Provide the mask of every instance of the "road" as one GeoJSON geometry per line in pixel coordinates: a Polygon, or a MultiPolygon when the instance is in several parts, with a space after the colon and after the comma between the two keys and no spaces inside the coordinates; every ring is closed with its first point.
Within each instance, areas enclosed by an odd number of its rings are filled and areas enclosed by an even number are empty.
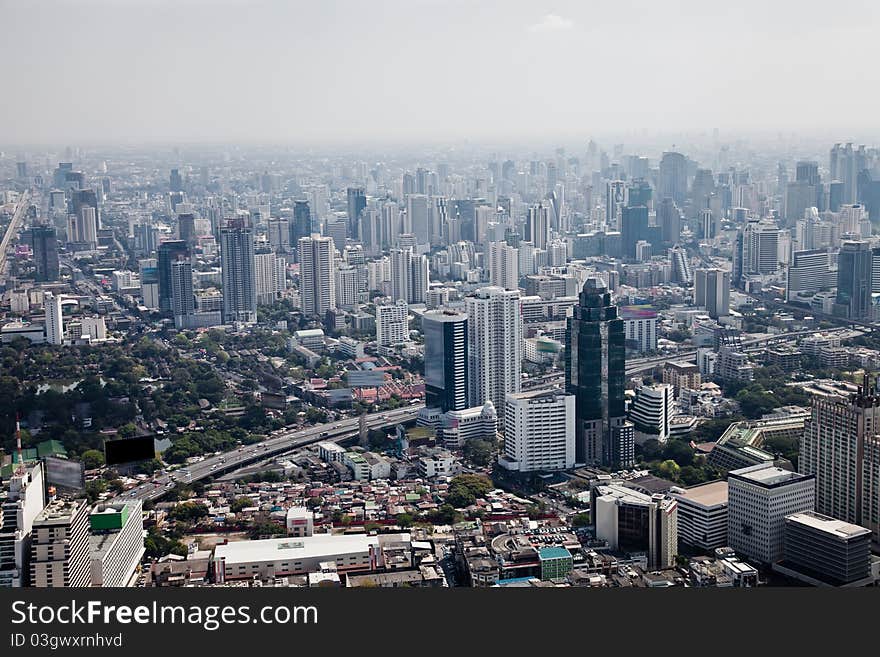
{"type": "Polygon", "coordinates": [[[12,238],[16,235],[25,211],[28,206],[30,195],[28,191],[22,193],[17,206],[0,245],[0,278],[2,278],[5,272],[7,253],[12,238]]]}
{"type": "MultiPolygon", "coordinates": [[[[359,417],[354,417],[331,424],[323,424],[296,431],[283,431],[275,434],[263,442],[246,446],[215,456],[210,456],[199,462],[161,474],[157,474],[137,487],[121,494],[117,499],[137,499],[143,501],[155,500],[165,494],[178,483],[187,484],[231,470],[238,469],[250,463],[303,446],[325,440],[334,441],[343,439],[359,429],[359,417]]],[[[414,420],[424,404],[420,404],[381,413],[375,413],[367,416],[367,426],[372,430],[414,420]]]]}

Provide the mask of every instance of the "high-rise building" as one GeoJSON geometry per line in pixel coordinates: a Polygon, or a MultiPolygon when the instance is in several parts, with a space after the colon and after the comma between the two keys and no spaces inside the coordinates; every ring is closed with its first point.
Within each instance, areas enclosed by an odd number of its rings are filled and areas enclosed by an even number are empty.
{"type": "Polygon", "coordinates": [[[300,239],[304,237],[309,237],[312,233],[312,225],[309,204],[308,200],[294,200],[293,216],[289,225],[290,233],[289,242],[294,251],[295,260],[299,263],[299,257],[296,251],[300,239]]]}
{"type": "Polygon", "coordinates": [[[33,254],[36,270],[35,282],[41,282],[57,281],[60,275],[58,249],[55,227],[47,224],[36,224],[31,226],[29,233],[31,247],[33,254]]]}
{"type": "Polygon", "coordinates": [[[273,305],[280,297],[285,288],[285,259],[277,256],[275,252],[263,252],[254,254],[254,268],[256,300],[258,305],[273,305]]]}
{"type": "Polygon", "coordinates": [[[665,443],[669,437],[670,431],[670,423],[673,413],[674,387],[669,384],[641,385],[636,391],[636,396],[631,405],[628,416],[634,426],[636,443],[643,444],[648,440],[653,439],[657,440],[661,443],[665,443]]]}
{"type": "Polygon", "coordinates": [[[880,435],[880,396],[874,382],[866,376],[856,394],[846,397],[840,396],[812,397],[811,415],[805,426],[800,443],[798,465],[803,472],[816,477],[816,510],[820,513],[868,528],[872,533],[872,543],[880,546],[880,435]]]}
{"type": "Polygon", "coordinates": [[[679,242],[681,231],[681,213],[672,198],[667,197],[662,199],[656,207],[656,216],[657,224],[660,228],[662,243],[669,245],[673,245],[679,242]]]}
{"type": "Polygon", "coordinates": [[[366,197],[364,188],[358,187],[354,188],[350,187],[347,190],[347,207],[348,229],[347,236],[353,239],[359,239],[359,225],[360,213],[366,208],[366,197]]]}
{"type": "Polygon", "coordinates": [[[191,246],[195,245],[196,239],[195,216],[194,212],[186,212],[178,214],[178,238],[191,246]]]}
{"type": "Polygon", "coordinates": [[[679,207],[683,207],[687,199],[687,160],[685,156],[676,152],[664,152],[659,165],[659,171],[658,198],[671,198],[679,207]]]}
{"type": "Polygon", "coordinates": [[[694,284],[694,305],[706,308],[710,317],[714,319],[729,315],[730,279],[730,271],[716,268],[695,269],[694,284]]]}
{"type": "Polygon", "coordinates": [[[838,258],[837,294],[834,306],[834,314],[838,316],[853,319],[870,319],[872,314],[871,296],[872,282],[872,253],[869,242],[864,241],[847,241],[842,244],[838,258]]]}
{"type": "Polygon", "coordinates": [[[29,566],[31,534],[33,522],[46,505],[44,489],[44,472],[42,462],[38,460],[36,464],[14,470],[6,486],[5,496],[0,498],[0,588],[23,587],[29,585],[29,566]]]}
{"type": "Polygon", "coordinates": [[[280,218],[270,218],[267,223],[267,238],[273,251],[277,253],[288,253],[290,250],[290,220],[284,216],[280,218]]]}
{"type": "Polygon", "coordinates": [[[429,223],[429,204],[427,195],[421,194],[413,194],[407,197],[407,214],[410,230],[416,238],[417,244],[424,245],[430,244],[431,238],[431,233],[429,223]]]}
{"type": "Polygon", "coordinates": [[[125,501],[100,504],[93,509],[89,517],[91,563],[90,574],[92,587],[118,588],[130,585],[145,551],[142,506],[141,500],[125,500],[125,501]]]}
{"type": "Polygon", "coordinates": [[[67,501],[59,498],[49,503],[33,521],[30,560],[30,586],[40,588],[84,588],[89,586],[91,579],[91,552],[89,534],[89,507],[85,499],[67,501]]]}
{"type": "Polygon", "coordinates": [[[778,226],[771,221],[759,221],[755,220],[747,223],[743,229],[742,258],[742,274],[751,275],[762,275],[773,274],[779,269],[779,249],[780,231],[778,226]]]}
{"type": "Polygon", "coordinates": [[[829,289],[837,284],[835,273],[831,268],[829,251],[824,249],[793,251],[791,264],[787,267],[787,275],[786,294],[788,300],[794,300],[800,296],[809,297],[824,289],[829,289]]]}
{"type": "Polygon", "coordinates": [[[178,169],[175,168],[170,170],[169,185],[170,191],[175,192],[179,192],[183,191],[183,179],[178,169]]]}
{"type": "Polygon", "coordinates": [[[783,557],[785,517],[791,514],[814,510],[815,476],[785,470],[768,462],[731,471],[728,474],[728,542],[730,547],[746,558],[767,564],[775,563],[783,557]]]}
{"type": "Polygon", "coordinates": [[[57,345],[63,344],[64,336],[64,324],[62,310],[62,300],[60,296],[47,291],[44,295],[45,323],[46,342],[50,344],[57,345]]]}
{"type": "Polygon", "coordinates": [[[521,384],[522,334],[521,300],[519,290],[507,290],[491,286],[478,289],[474,295],[466,298],[467,317],[468,367],[470,407],[481,406],[489,399],[497,409],[504,408],[507,393],[519,393],[521,384]]]}
{"type": "Polygon", "coordinates": [[[728,483],[722,480],[710,482],[686,488],[671,488],[670,495],[678,501],[678,527],[679,541],[686,544],[707,552],[727,545],[728,505],[728,483]]]}
{"type": "Polygon", "coordinates": [[[636,258],[636,246],[639,241],[653,242],[653,235],[649,228],[649,217],[648,208],[644,206],[628,206],[622,209],[621,222],[621,238],[623,255],[624,259],[631,260],[636,258]]]}
{"type": "Polygon", "coordinates": [[[428,261],[426,256],[415,253],[412,248],[391,249],[390,255],[391,261],[391,290],[393,300],[403,299],[411,304],[420,304],[425,302],[425,295],[429,286],[428,261]]]}
{"type": "Polygon", "coordinates": [[[630,554],[644,554],[649,571],[673,567],[678,549],[678,505],[676,500],[661,493],[650,495],[620,483],[596,485],[591,492],[593,519],[596,539],[607,541],[610,549],[630,554]]]}
{"type": "Polygon", "coordinates": [[[602,464],[616,469],[631,466],[634,460],[634,437],[632,424],[626,420],[625,399],[625,334],[623,321],[618,315],[618,307],[612,303],[611,295],[600,278],[590,278],[585,282],[572,316],[567,319],[565,361],[566,391],[576,397],[576,462],[581,463],[602,464]]]}
{"type": "Polygon", "coordinates": [[[608,181],[606,188],[605,221],[607,229],[619,229],[619,222],[622,209],[626,203],[626,194],[625,183],[620,180],[608,181]]]}
{"type": "Polygon", "coordinates": [[[237,322],[256,323],[257,300],[256,295],[253,228],[246,217],[240,216],[229,220],[220,232],[220,241],[223,294],[223,323],[237,322]]]}
{"type": "Polygon", "coordinates": [[[546,249],[549,242],[551,233],[550,208],[541,204],[529,206],[525,227],[524,240],[532,243],[535,248],[546,249]]]}
{"type": "Polygon", "coordinates": [[[376,339],[378,347],[388,347],[409,341],[409,311],[407,302],[401,299],[392,304],[380,305],[376,306],[376,339]]]}
{"type": "Polygon", "coordinates": [[[195,311],[195,306],[192,269],[192,261],[184,256],[170,262],[170,269],[171,305],[170,309],[176,328],[191,328],[191,317],[195,311]]]}
{"type": "Polygon", "coordinates": [[[425,345],[425,378],[426,406],[430,408],[438,408],[443,412],[466,409],[469,403],[468,386],[467,331],[468,317],[464,314],[447,310],[426,311],[422,316],[422,329],[425,345]]]}
{"type": "Polygon", "coordinates": [[[784,539],[784,560],[782,564],[786,570],[794,570],[796,574],[802,574],[823,584],[837,586],[870,582],[870,540],[871,532],[863,527],[811,511],[789,515],[785,518],[784,539]]]}
{"type": "Polygon", "coordinates": [[[160,243],[158,247],[157,266],[159,309],[170,314],[172,310],[172,263],[185,259],[188,260],[192,257],[189,248],[185,242],[178,240],[171,240],[160,243]]]}
{"type": "Polygon", "coordinates": [[[506,394],[504,422],[505,432],[503,453],[499,459],[499,464],[506,469],[518,472],[529,472],[559,470],[573,467],[575,463],[574,428],[575,416],[575,397],[558,391],[535,391],[506,394]]]}
{"type": "Polygon", "coordinates": [[[336,307],[334,277],[334,243],[332,238],[314,235],[300,238],[297,249],[300,263],[300,290],[303,314],[324,316],[328,310],[336,307]]]}
{"type": "Polygon", "coordinates": [[[96,208],[89,206],[83,206],[79,212],[68,214],[68,231],[67,238],[68,242],[87,249],[94,249],[97,245],[97,233],[98,229],[96,208]]]}
{"type": "Polygon", "coordinates": [[[490,242],[488,252],[488,264],[490,284],[505,289],[514,290],[519,288],[519,250],[510,246],[505,242],[490,242]]]}

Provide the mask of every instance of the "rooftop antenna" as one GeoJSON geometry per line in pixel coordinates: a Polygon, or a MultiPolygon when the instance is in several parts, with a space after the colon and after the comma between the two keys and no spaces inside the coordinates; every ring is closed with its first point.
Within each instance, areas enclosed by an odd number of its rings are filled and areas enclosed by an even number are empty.
{"type": "Polygon", "coordinates": [[[16,445],[18,460],[18,467],[16,470],[16,474],[21,474],[25,471],[24,465],[22,444],[21,439],[20,420],[20,416],[17,412],[16,417],[16,445]]]}

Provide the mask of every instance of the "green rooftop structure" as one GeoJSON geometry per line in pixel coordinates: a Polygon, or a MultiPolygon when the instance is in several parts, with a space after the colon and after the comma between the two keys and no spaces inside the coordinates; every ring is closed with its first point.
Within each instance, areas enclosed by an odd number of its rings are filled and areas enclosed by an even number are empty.
{"type": "Polygon", "coordinates": [[[538,554],[541,568],[541,579],[545,581],[554,579],[563,578],[570,573],[573,567],[573,558],[570,552],[566,548],[560,547],[546,547],[540,549],[538,554]]]}
{"type": "Polygon", "coordinates": [[[125,525],[131,510],[129,505],[123,503],[121,504],[109,504],[97,506],[90,516],[90,527],[93,532],[114,531],[121,530],[125,525]]]}

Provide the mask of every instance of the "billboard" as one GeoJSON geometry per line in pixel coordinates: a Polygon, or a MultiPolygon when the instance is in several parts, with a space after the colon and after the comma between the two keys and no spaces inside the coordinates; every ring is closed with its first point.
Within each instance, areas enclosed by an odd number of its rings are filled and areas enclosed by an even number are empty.
{"type": "Polygon", "coordinates": [[[80,462],[64,458],[53,456],[45,456],[44,461],[46,472],[46,480],[47,484],[68,490],[79,491],[85,489],[84,480],[84,465],[80,462]]]}
{"type": "Polygon", "coordinates": [[[149,460],[156,458],[156,449],[153,435],[152,436],[138,437],[110,440],[106,440],[104,444],[106,461],[107,465],[117,465],[137,461],[149,460]]]}

